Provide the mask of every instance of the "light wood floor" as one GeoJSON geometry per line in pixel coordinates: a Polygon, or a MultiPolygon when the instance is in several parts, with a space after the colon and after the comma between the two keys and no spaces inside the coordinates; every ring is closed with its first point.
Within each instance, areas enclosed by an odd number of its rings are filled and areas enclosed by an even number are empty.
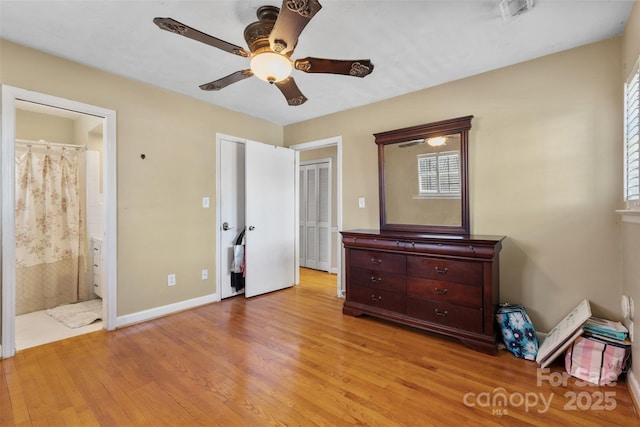
{"type": "Polygon", "coordinates": [[[587,387],[568,377],[562,386],[562,365],[553,366],[551,372],[537,380],[537,365],[501,351],[494,357],[475,352],[455,341],[365,317],[357,318],[341,315],[342,301],[335,297],[335,276],[304,270],[301,286],[250,299],[236,298],[106,333],[101,331],[21,351],[13,358],[0,361],[0,425],[81,425],[133,426],[164,425],[278,426],[347,425],[394,426],[461,425],[632,426],[640,423],[624,383],[611,387],[587,387]]]}

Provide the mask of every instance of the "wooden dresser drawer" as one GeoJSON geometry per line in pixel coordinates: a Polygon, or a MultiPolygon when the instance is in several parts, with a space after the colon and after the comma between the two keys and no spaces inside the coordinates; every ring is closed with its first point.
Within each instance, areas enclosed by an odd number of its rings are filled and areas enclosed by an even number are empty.
{"type": "Polygon", "coordinates": [[[404,293],[400,293],[392,291],[388,291],[355,285],[351,285],[348,290],[348,299],[353,302],[361,303],[369,306],[400,313],[405,313],[405,302],[406,298],[404,293]]]}
{"type": "Polygon", "coordinates": [[[441,254],[449,256],[458,256],[478,258],[486,258],[491,259],[495,253],[493,248],[491,247],[476,246],[472,244],[430,243],[423,243],[411,241],[407,241],[405,244],[407,249],[413,252],[432,254],[441,254]]]}
{"type": "Polygon", "coordinates": [[[416,318],[472,332],[483,333],[483,325],[482,310],[476,309],[450,304],[411,298],[407,298],[406,305],[407,315],[416,318]]]}
{"type": "Polygon", "coordinates": [[[461,305],[478,309],[482,308],[482,288],[478,286],[471,286],[429,279],[424,279],[409,277],[406,280],[406,291],[408,297],[413,297],[422,299],[461,305]]]}
{"type": "Polygon", "coordinates": [[[349,271],[349,282],[355,285],[368,287],[383,290],[392,291],[404,295],[406,290],[406,276],[374,270],[352,267],[349,271]]]}
{"type": "Polygon", "coordinates": [[[419,277],[443,281],[452,282],[470,285],[482,286],[483,270],[481,263],[469,261],[470,262],[415,256],[407,256],[406,264],[407,276],[419,277]]]}
{"type": "Polygon", "coordinates": [[[355,267],[378,271],[382,271],[400,274],[405,274],[406,270],[406,256],[401,254],[392,254],[374,251],[358,250],[350,250],[350,266],[355,267]]]}
{"type": "Polygon", "coordinates": [[[395,250],[400,250],[404,249],[405,245],[404,241],[397,239],[384,239],[368,237],[344,237],[343,242],[345,246],[351,246],[382,249],[395,250]]]}

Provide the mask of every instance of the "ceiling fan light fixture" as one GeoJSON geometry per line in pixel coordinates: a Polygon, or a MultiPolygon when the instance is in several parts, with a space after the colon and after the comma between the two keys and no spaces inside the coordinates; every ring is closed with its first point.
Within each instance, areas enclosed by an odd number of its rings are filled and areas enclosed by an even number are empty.
{"type": "Polygon", "coordinates": [[[264,52],[253,56],[250,62],[250,67],[255,76],[270,83],[273,83],[281,81],[289,77],[292,71],[293,67],[292,61],[287,57],[274,52],[264,52]]]}
{"type": "Polygon", "coordinates": [[[433,147],[436,147],[441,146],[446,144],[446,137],[442,136],[438,136],[440,137],[435,137],[426,139],[427,144],[433,147]]]}

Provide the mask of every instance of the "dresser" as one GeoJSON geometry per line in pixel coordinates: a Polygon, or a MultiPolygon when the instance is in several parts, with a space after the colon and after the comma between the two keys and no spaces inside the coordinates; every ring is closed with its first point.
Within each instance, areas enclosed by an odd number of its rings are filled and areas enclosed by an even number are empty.
{"type": "Polygon", "coordinates": [[[436,235],[397,231],[353,230],[341,232],[345,250],[346,292],[343,313],[352,316],[368,315],[456,338],[471,348],[486,353],[495,354],[497,349],[498,333],[495,316],[499,300],[499,254],[504,236],[436,235]]]}

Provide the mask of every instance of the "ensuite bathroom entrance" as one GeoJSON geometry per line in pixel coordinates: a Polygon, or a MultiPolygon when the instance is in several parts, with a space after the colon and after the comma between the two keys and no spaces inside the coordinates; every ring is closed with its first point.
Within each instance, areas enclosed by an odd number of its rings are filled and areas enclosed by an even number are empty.
{"type": "Polygon", "coordinates": [[[12,357],[16,351],[100,329],[113,329],[115,325],[115,261],[116,257],[115,208],[115,112],[83,103],[3,85],[2,90],[3,121],[2,126],[2,287],[1,358],[12,357]]]}
{"type": "Polygon", "coordinates": [[[16,284],[15,290],[16,342],[17,350],[102,328],[102,293],[101,250],[104,231],[104,220],[101,178],[100,174],[103,143],[102,118],[25,101],[16,101],[15,178],[16,284]]]}

